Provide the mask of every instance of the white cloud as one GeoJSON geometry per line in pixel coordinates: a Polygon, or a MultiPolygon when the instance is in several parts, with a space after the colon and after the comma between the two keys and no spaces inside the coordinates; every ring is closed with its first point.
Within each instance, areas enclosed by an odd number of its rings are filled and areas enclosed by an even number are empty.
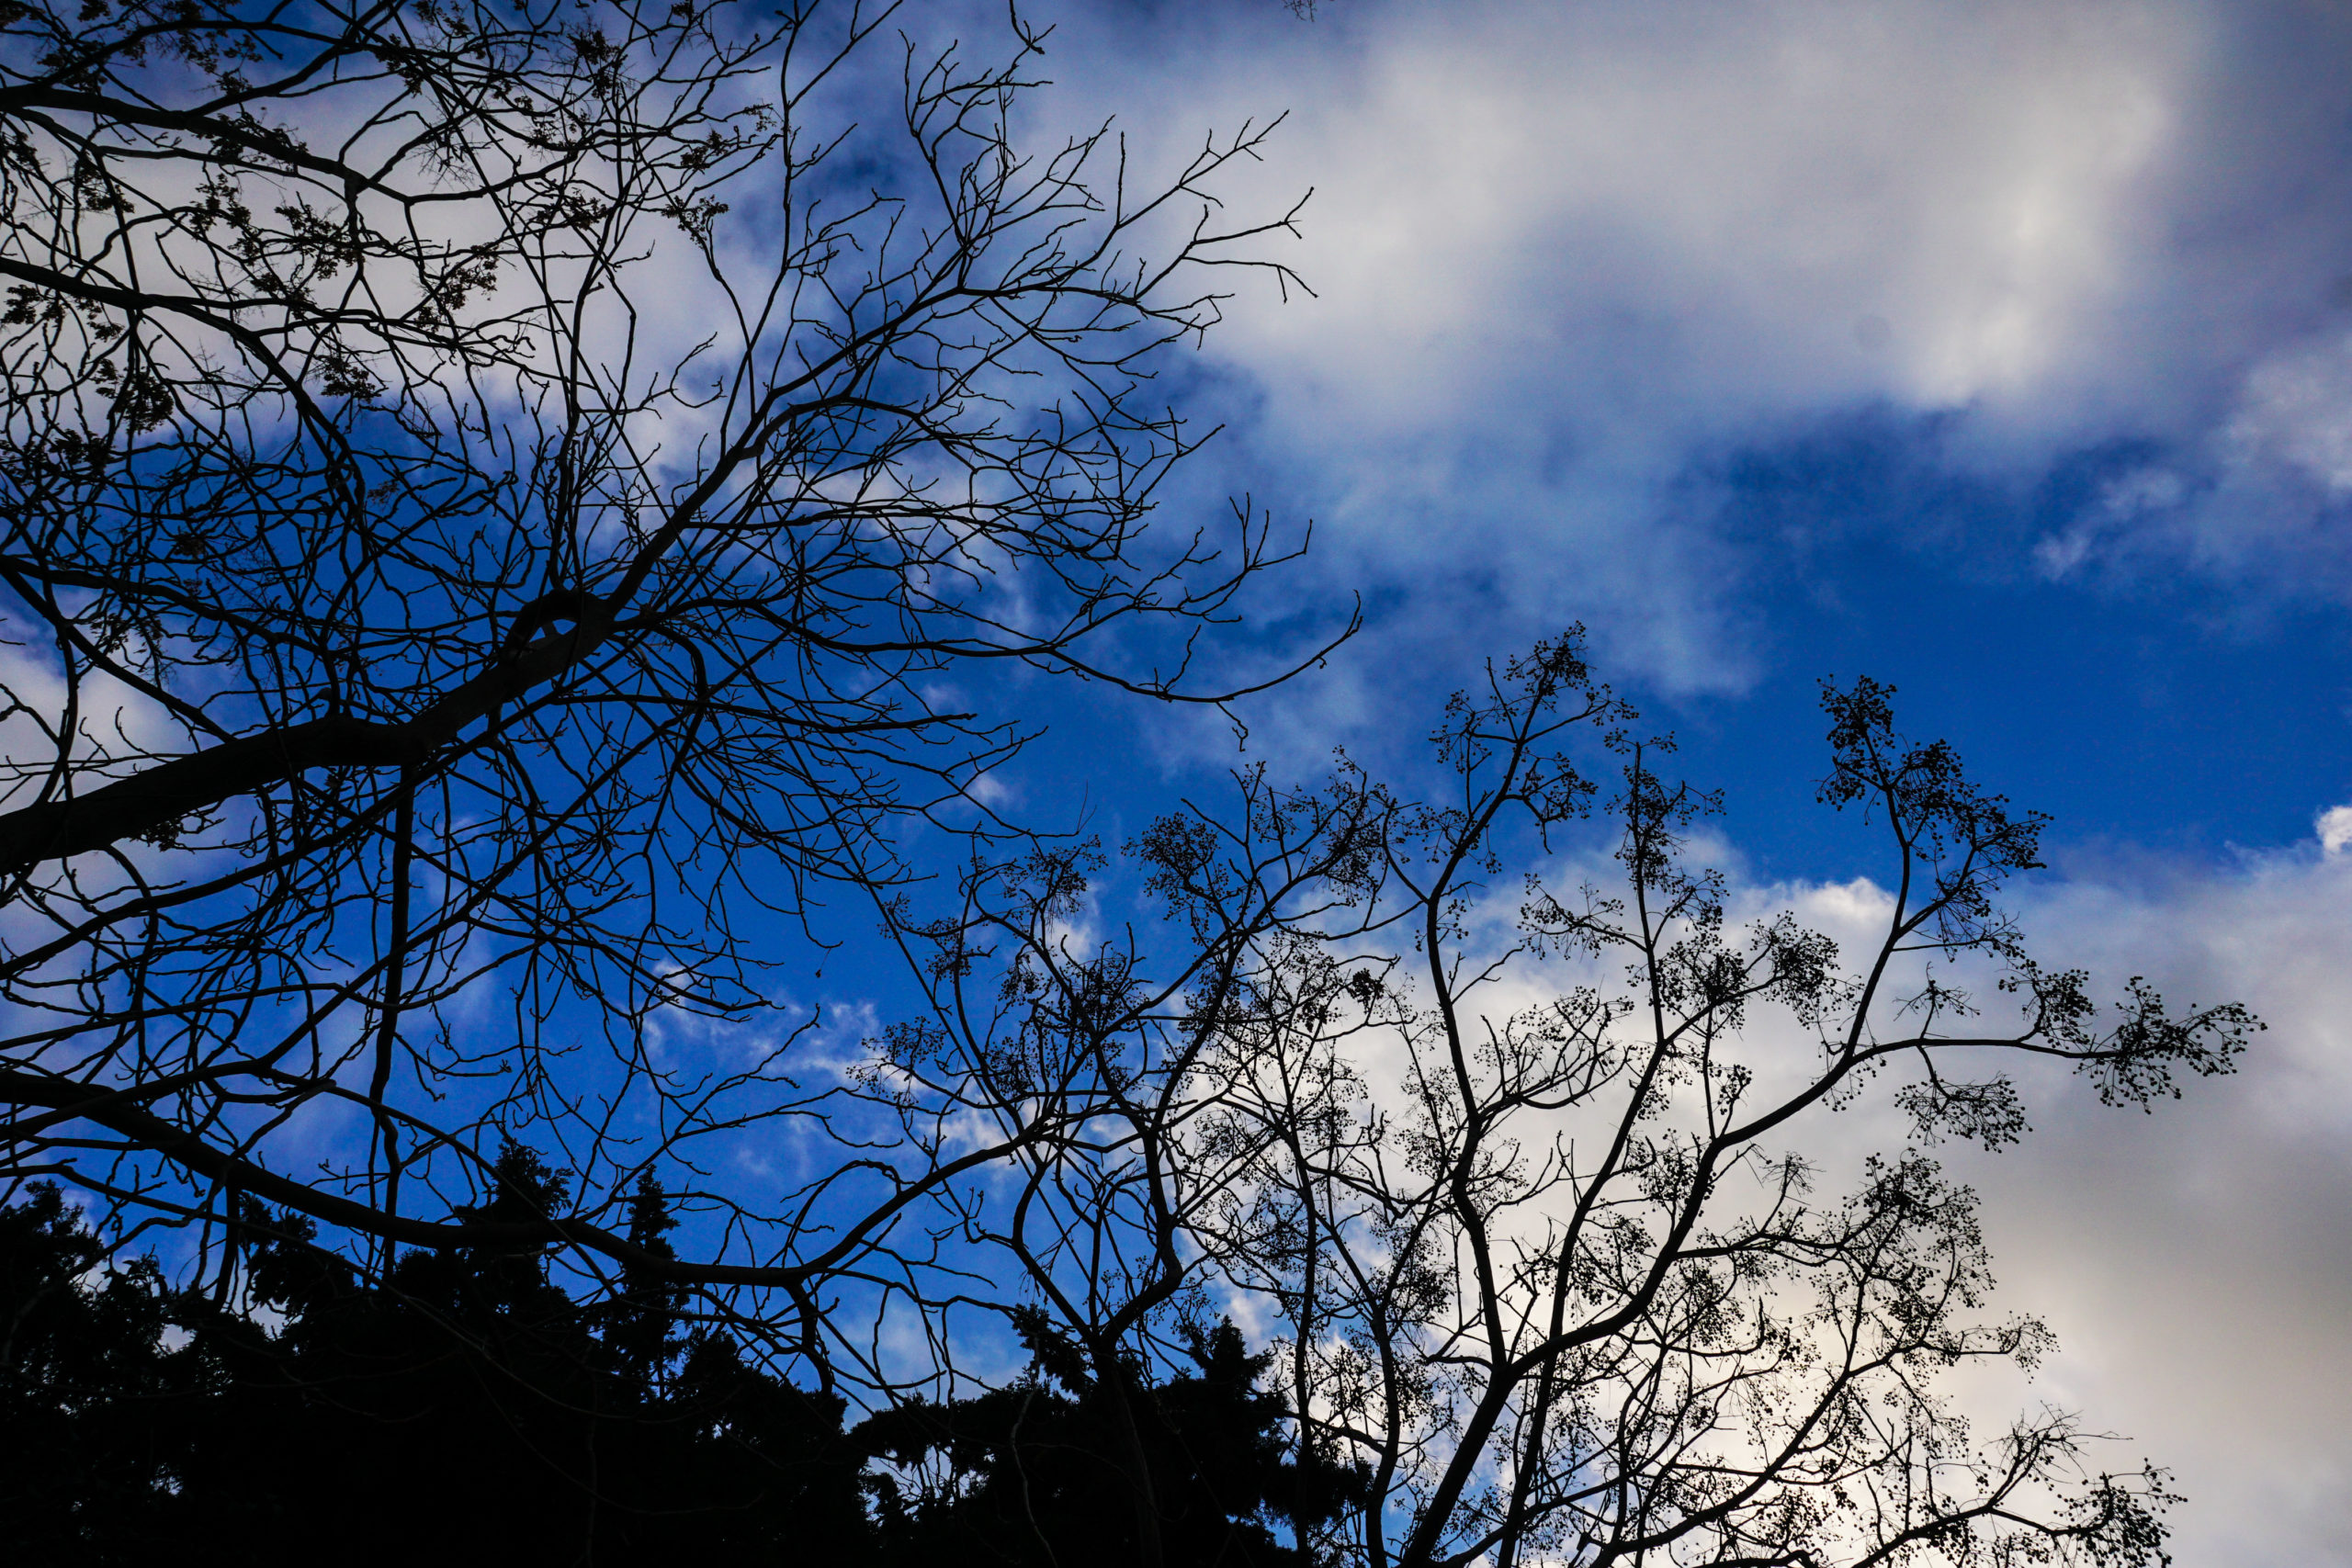
{"type": "Polygon", "coordinates": [[[2339,806],[2325,810],[2316,818],[2314,827],[2324,854],[2334,857],[2352,845],[2352,806],[2339,806]]]}
{"type": "MultiPolygon", "coordinates": [[[[2010,1378],[1960,1379],[1951,1390],[1979,1423],[1996,1423],[2037,1400],[2083,1411],[2091,1428],[2121,1438],[2096,1459],[2120,1468],[2149,1460],[2170,1470],[2188,1500],[2174,1517],[2179,1568],[2308,1568],[2352,1563],[2352,1419],[2341,1396],[2352,1381],[2352,854],[2315,855],[2308,844],[2210,870],[2134,880],[2094,868],[2024,889],[2017,901],[2031,951],[2054,966],[2085,965],[2102,996],[2143,975],[2177,1008],[2243,999],[2267,1021],[2236,1076],[2192,1082],[2151,1114],[2100,1106],[2088,1085],[2062,1071],[2020,1071],[2032,1133],[1999,1155],[1949,1143],[1932,1152],[1983,1196],[1984,1229],[2003,1291],[1994,1307],[2044,1316],[2062,1347],[2030,1386],[2010,1378]]],[[[1884,926],[1890,895],[1873,881],[1754,883],[1732,845],[1713,845],[1706,857],[1728,868],[1733,914],[1745,920],[1787,908],[1858,955],[1884,926]]],[[[1906,1136],[1883,1085],[1844,1112],[1811,1114],[1781,1134],[1834,1175],[1906,1136]]],[[[1762,1013],[1750,1022],[1747,1059],[1766,1084],[1808,1059],[1802,1032],[1762,1013]]],[[[1485,1000],[1491,1012],[1537,1000],[1539,992],[1520,985],[1485,1000]]],[[[1505,917],[1517,896],[1498,891],[1492,914],[1505,917]]]]}
{"type": "Polygon", "coordinates": [[[1329,175],[1310,209],[1309,270],[1323,307],[1245,312],[1243,358],[1380,429],[1423,430],[1439,400],[1488,402],[1495,376],[1557,384],[1572,355],[1589,408],[1635,423],[1881,394],[1926,408],[2026,394],[2062,379],[2132,282],[2139,184],[2170,147],[2204,29],[2177,11],[2098,28],[2063,7],[1833,5],[1770,7],[1587,6],[1553,13],[1496,8],[1399,11],[1354,62],[1341,90],[1311,98],[1286,162],[1329,175]]]}
{"type": "MultiPolygon", "coordinates": [[[[1286,107],[1295,112],[1240,211],[1316,186],[1294,259],[1320,298],[1284,305],[1246,290],[1209,353],[1264,394],[1235,456],[1242,468],[1297,461],[1329,530],[1324,559],[1342,580],[1405,583],[1430,616],[1476,613],[1541,629],[1578,613],[1608,624],[1611,661],[1680,687],[1736,687],[1748,679],[1738,592],[1750,546],[1721,536],[1714,497],[1690,488],[1693,466],[1866,409],[1942,417],[1939,460],[2021,492],[2067,451],[2141,438],[2219,462],[2226,429],[2315,474],[2352,474],[2335,378],[2352,378],[2327,327],[2329,283],[2352,254],[2352,210],[2326,199],[2343,85],[2317,62],[2352,40],[2352,14],[2284,5],[1815,0],[1769,6],[1594,0],[1571,7],[1356,3],[1307,28],[1282,17],[1160,24],[1102,51],[1124,56],[1100,102],[1143,122],[1153,145],[1286,107]]],[[[2185,480],[2149,495],[2041,549],[2043,570],[2060,573],[2152,540],[2220,566],[2296,546],[2258,513],[2225,498],[2187,525],[2185,480]]],[[[1064,80],[1102,78],[1095,60],[1064,80]]]]}
{"type": "MultiPolygon", "coordinates": [[[[2054,964],[2082,964],[2107,990],[2143,975],[2177,1007],[2243,999],[2267,1021],[2235,1077],[2187,1084],[2183,1099],[2147,1114],[2101,1107],[2086,1086],[2060,1072],[2024,1075],[2032,1134],[2000,1155],[1946,1145],[1936,1155],[1981,1193],[2003,1308],[2044,1315],[2063,1347],[2036,1382],[1958,1389],[1981,1421],[2038,1398],[2084,1411],[2092,1427],[2124,1438],[2102,1461],[2126,1466],[2144,1457],[2170,1469],[2188,1501],[2174,1517],[2179,1568],[2297,1568],[2352,1564],[2352,1423],[2341,1393],[2352,1381],[2352,854],[2314,855],[2308,844],[2210,870],[2134,880],[2092,868],[2028,889],[2018,901],[2032,951],[2054,964]]],[[[1884,916],[1884,892],[1868,881],[1753,886],[1736,880],[1732,894],[1743,913],[1788,906],[1834,936],[1859,940],[1884,916]]],[[[1809,1151],[1836,1162],[1902,1135],[1882,1096],[1802,1133],[1809,1151]]]]}
{"type": "Polygon", "coordinates": [[[2298,344],[2261,362],[2248,376],[2242,402],[2225,434],[2241,461],[2276,460],[2300,469],[2335,494],[2352,491],[2352,335],[2331,335],[2317,344],[2298,344]]]}
{"type": "Polygon", "coordinates": [[[2306,847],[2247,859],[2234,870],[2152,884],[2084,875],[2043,888],[2028,907],[2029,928],[2052,956],[2117,977],[2144,973],[2177,1003],[2243,998],[2267,1021],[2237,1077],[2190,1086],[2183,1101],[2146,1116],[2101,1111],[2083,1094],[2042,1093],[2036,1136],[2009,1155],[1969,1159],[1964,1173],[1986,1195],[1988,1233],[2010,1301],[2048,1313],[2066,1349],[2051,1370],[2052,1390],[2176,1472],[2189,1500],[2178,1515],[2180,1568],[2293,1568],[2352,1562],[2352,1426],[2340,1397],[2352,1371],[2352,856],[2314,857],[2306,847]]]}

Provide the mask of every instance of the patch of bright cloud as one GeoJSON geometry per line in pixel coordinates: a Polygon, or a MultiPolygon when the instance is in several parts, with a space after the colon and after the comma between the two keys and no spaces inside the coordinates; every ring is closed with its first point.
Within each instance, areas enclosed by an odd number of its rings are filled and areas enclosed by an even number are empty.
{"type": "Polygon", "coordinates": [[[2319,814],[2314,826],[2324,854],[2331,857],[2340,854],[2352,845],[2352,806],[2337,806],[2319,814]]]}
{"type": "Polygon", "coordinates": [[[2244,461],[2276,460],[2301,470],[2334,495],[2352,492],[2352,335],[2332,336],[2319,344],[2298,345],[2265,360],[2248,376],[2244,400],[2226,434],[2244,461]]]}

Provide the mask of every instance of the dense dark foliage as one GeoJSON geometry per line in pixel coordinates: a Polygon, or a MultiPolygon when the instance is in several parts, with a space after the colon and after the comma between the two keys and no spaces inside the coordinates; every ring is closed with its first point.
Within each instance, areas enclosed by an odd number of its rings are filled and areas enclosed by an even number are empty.
{"type": "MultiPolygon", "coordinates": [[[[666,1302],[637,1292],[588,1310],[548,1284],[537,1256],[526,1252],[410,1253],[375,1290],[311,1242],[307,1224],[280,1216],[251,1231],[243,1262],[252,1302],[283,1321],[275,1333],[193,1288],[169,1290],[148,1260],[85,1279],[100,1247],[50,1187],[5,1216],[5,1292],[15,1325],[7,1358],[6,1508],[20,1544],[42,1562],[136,1562],[173,1556],[220,1562],[315,1562],[322,1551],[384,1561],[765,1561],[792,1540],[833,1561],[854,1560],[865,1543],[856,1455],[843,1433],[840,1401],[795,1390],[744,1361],[730,1337],[705,1326],[679,1335],[666,1302]]],[[[559,1179],[519,1148],[502,1162],[499,1206],[544,1205],[559,1179]]],[[[658,1240],[662,1199],[650,1190],[636,1216],[640,1235],[658,1240]]]]}
{"type": "Polygon", "coordinates": [[[1314,1531],[1362,1498],[1364,1476],[1355,1471],[1301,1472],[1282,1433],[1288,1413],[1284,1400],[1258,1387],[1272,1356],[1249,1354],[1239,1331],[1230,1322],[1187,1335],[1196,1370],[1144,1390],[1139,1367],[1125,1368],[1130,1400],[1119,1400],[1091,1372],[1088,1356],[1035,1310],[1021,1310],[1013,1319],[1033,1357],[1027,1376],[1009,1387],[944,1405],[911,1404],[875,1416],[857,1429],[864,1447],[921,1480],[913,1495],[889,1473],[876,1477],[877,1511],[887,1549],[893,1562],[1001,1562],[1044,1565],[1131,1559],[1136,1551],[1135,1516],[1120,1456],[1137,1449],[1145,1455],[1168,1562],[1276,1565],[1303,1568],[1311,1559],[1279,1541],[1266,1521],[1276,1515],[1314,1531]]]}
{"type": "MultiPolygon", "coordinates": [[[[749,1361],[723,1327],[687,1324],[676,1289],[628,1280],[606,1301],[584,1305],[551,1285],[535,1252],[410,1253],[376,1289],[311,1241],[306,1222],[249,1207],[236,1280],[173,1288],[149,1258],[118,1267],[53,1185],[0,1213],[0,1321],[8,1325],[0,1382],[0,1517],[18,1561],[51,1563],[401,1562],[1069,1562],[1094,1560],[1134,1532],[1124,1472],[1101,1458],[1121,1440],[1080,1358],[1035,1317],[1023,1319],[1032,1371],[1014,1386],[967,1401],[906,1407],[846,1428],[840,1399],[798,1390],[749,1361]],[[232,1290],[258,1313],[224,1304],[232,1290]]],[[[1262,1367],[1229,1324],[1197,1335],[1198,1372],[1133,1392],[1171,1563],[1293,1564],[1262,1519],[1306,1504],[1329,1517],[1347,1489],[1300,1486],[1280,1435],[1285,1405],[1255,1386],[1262,1367]]],[[[526,1147],[509,1147],[492,1207],[540,1212],[561,1198],[562,1179],[526,1147]]],[[[670,1222],[662,1193],[646,1183],[632,1215],[632,1238],[658,1249],[670,1222]]]]}

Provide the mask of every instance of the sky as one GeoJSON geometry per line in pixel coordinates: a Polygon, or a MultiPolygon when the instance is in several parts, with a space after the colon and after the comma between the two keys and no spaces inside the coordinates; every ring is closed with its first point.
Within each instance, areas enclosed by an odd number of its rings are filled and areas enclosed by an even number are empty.
{"type": "MultiPolygon", "coordinates": [[[[1853,825],[1817,809],[1819,681],[1867,673],[1897,684],[1907,726],[1954,740],[1979,777],[2052,818],[2047,870],[2017,900],[2041,948],[2115,978],[2143,973],[2182,999],[2244,998],[2270,1024],[2242,1073],[2146,1118],[2042,1085],[2025,1147],[1951,1163],[1983,1191],[2007,1301],[2047,1314],[2066,1348],[2021,1397],[2075,1406],[2178,1474],[2182,1568],[2352,1565],[2352,7],[2315,3],[1583,0],[1329,0],[1304,20],[1274,0],[1167,5],[1023,5],[1048,38],[1036,131],[1116,116],[1139,163],[1182,156],[1205,133],[1286,114],[1261,163],[1226,189],[1234,212],[1275,211],[1311,187],[1296,237],[1271,248],[1314,292],[1239,286],[1226,323],[1166,375],[1188,412],[1223,428],[1167,503],[1208,512],[1232,494],[1317,529],[1311,556],[1259,604],[1244,640],[1306,637],[1362,595],[1366,629],[1325,666],[1245,709],[1252,756],[1303,772],[1340,742],[1376,761],[1411,752],[1443,688],[1575,619],[1588,625],[1602,674],[1682,741],[1688,772],[1727,791],[1721,847],[1741,898],[1806,908],[1867,872],[1853,825]]],[[[1052,769],[1113,747],[1146,759],[1176,788],[1233,761],[1232,732],[1127,706],[1034,752],[1002,787],[1043,795],[1052,769]]]]}
{"type": "MultiPolygon", "coordinates": [[[[1786,907],[1832,926],[1868,894],[1869,838],[1817,805],[1824,679],[1891,681],[1907,728],[1953,740],[1977,777],[2052,818],[2045,870],[2014,899],[2038,952],[2117,980],[2143,974],[2180,1002],[2246,1001],[2269,1023],[2242,1071],[2150,1116],[2104,1111],[2076,1084],[2031,1083],[2034,1135],[1998,1156],[1943,1151],[1983,1195],[2006,1306],[2046,1315],[2064,1348],[2032,1385],[1970,1394],[2072,1406],[2177,1473],[2181,1568],[2352,1568],[2352,5],[2304,0],[1321,0],[1303,17],[1278,0],[1017,0],[1029,28],[1050,28],[1023,130],[1034,146],[1114,118],[1143,186],[1214,136],[1281,118],[1258,161],[1218,186],[1237,223],[1301,209],[1295,235],[1261,243],[1304,287],[1237,274],[1222,325],[1160,367],[1170,401],[1217,434],[1170,483],[1161,521],[1215,525],[1234,496],[1314,540],[1223,641],[1230,669],[1260,669],[1363,613],[1362,633],[1309,671],[1225,716],[1035,685],[1032,715],[1056,728],[989,784],[1041,827],[1076,812],[1114,843],[1173,795],[1205,793],[1237,760],[1312,779],[1336,745],[1408,780],[1443,694],[1494,660],[1582,622],[1601,675],[1681,742],[1684,771],[1727,797],[1710,845],[1743,912],[1786,907]]],[[[933,42],[958,27],[990,58],[1008,51],[1003,0],[927,0],[905,23],[933,42]]],[[[873,988],[818,973],[843,1048],[882,1020],[873,988]]],[[[854,91],[897,91],[888,50],[854,91]]]]}

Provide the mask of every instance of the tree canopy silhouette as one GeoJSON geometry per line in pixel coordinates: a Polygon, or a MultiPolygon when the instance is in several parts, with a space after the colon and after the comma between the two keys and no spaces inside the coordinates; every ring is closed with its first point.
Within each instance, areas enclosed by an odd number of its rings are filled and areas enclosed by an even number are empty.
{"type": "Polygon", "coordinates": [[[2231,1068],[2257,1021],[2235,1003],[2176,1009],[2139,978],[2103,999],[2084,972],[2047,964],[1999,902],[2004,883],[2035,866],[2043,820],[1976,784],[1951,744],[1906,739],[1879,683],[1824,688],[1830,760],[1821,801],[1860,818],[1883,856],[1855,931],[1813,931],[1789,912],[1736,919],[1725,878],[1692,859],[1693,829],[1720,801],[1661,771],[1673,750],[1592,679],[1573,635],[1488,669],[1485,690],[1455,695],[1432,739],[1441,793],[1419,801],[1345,759],[1322,788],[1283,787],[1244,769],[1229,808],[1199,804],[1155,821],[1127,847],[1126,883],[1163,917],[1082,942],[1071,931],[1109,858],[1080,845],[975,871],[959,912],[902,925],[931,1006],[888,1043],[895,1072],[982,1109],[1001,1129],[1074,1128],[1023,1145],[1018,1195],[962,1217],[968,1234],[1001,1254],[1097,1370],[1182,1321],[1187,1299],[1243,1300],[1276,1341],[1270,1382],[1295,1412],[1300,1472],[1361,1477],[1363,1494],[1328,1526],[1303,1509],[1301,1541],[1375,1564],[1827,1563],[2161,1561],[2168,1486],[2157,1469],[2103,1469],[2100,1443],[2072,1413],[2044,1408],[1984,1441],[1951,1405],[1935,1374],[1970,1361],[2033,1367],[2052,1341],[2037,1319],[1990,1314],[1991,1267],[1973,1194],[1937,1168],[1938,1140],[2007,1145],[2026,1131],[2017,1062],[2071,1066],[2109,1104],[2143,1107],[2231,1068]],[[1829,1116],[1875,1101],[1896,1112],[1883,1147],[1839,1169],[1829,1116]]]}
{"type": "Polygon", "coordinates": [[[2142,1107],[2231,1066],[2256,1021],[2235,1004],[2177,1010],[2135,979],[2102,1017],[2086,976],[2037,961],[1996,894],[2034,860],[2041,820],[1976,787],[1949,744],[1905,741],[1879,685],[1828,690],[1831,807],[1863,807],[1893,865],[1860,959],[1786,913],[1734,925],[1723,878],[1687,863],[1690,828],[1713,799],[1669,782],[1567,639],[1498,668],[1485,699],[1457,698],[1435,740],[1458,795],[1415,804],[1346,762],[1321,790],[1275,790],[1245,770],[1238,811],[1168,816],[1129,845],[1128,864],[1166,919],[1082,944],[1069,921],[1111,862],[1088,845],[1042,845],[967,878],[960,911],[919,920],[889,905],[928,1010],[871,1043],[865,1089],[1009,1154],[985,1181],[922,1194],[935,1269],[966,1288],[906,1319],[830,1309],[828,1333],[920,1324],[937,1361],[906,1375],[877,1356],[849,1431],[840,1393],[786,1375],[805,1345],[673,1275],[670,1197],[641,1177],[628,1209],[630,1267],[597,1291],[556,1280],[570,1177],[510,1142],[487,1195],[445,1220],[469,1245],[410,1250],[383,1270],[319,1245],[314,1221],[244,1196],[205,1273],[172,1284],[151,1258],[92,1278],[104,1246],[44,1186],[10,1213],[10,1380],[31,1516],[168,1532],[207,1508],[288,1519],[378,1475],[402,1475],[531,1542],[699,1539],[720,1554],[821,1538],[887,1562],[981,1553],[1025,1563],[1113,1549],[1150,1563],[1507,1562],[2041,1561],[2108,1567],[2164,1562],[2165,1476],[2097,1467],[2100,1441],[2070,1413],[2044,1408],[1981,1441],[1937,1387],[1938,1372],[1973,1360],[2032,1366],[2052,1342],[2038,1320],[1988,1317],[1989,1260],[1972,1194],[1937,1168],[1937,1139],[2008,1144],[2026,1130],[2007,1057],[2072,1066],[2110,1103],[2142,1107]],[[1801,1138],[1889,1074],[1910,1138],[1860,1160],[1849,1186],[1801,1138]],[[1607,799],[1620,888],[1555,892],[1543,857],[1607,799]],[[1017,1335],[1027,1370],[990,1382],[975,1315],[1017,1335]],[[1564,748],[1599,725],[1620,784],[1606,797],[1564,748]],[[1252,1352],[1219,1306],[1273,1326],[1252,1352]],[[1505,904],[1486,888],[1522,856],[1531,867],[1505,904]]]}
{"type": "Polygon", "coordinates": [[[1027,738],[998,700],[1016,670],[1187,703],[1231,695],[1195,674],[1194,638],[1294,548],[1244,506],[1224,532],[1152,523],[1161,481],[1200,438],[1149,387],[1164,352],[1214,326],[1226,285],[1287,214],[1226,222],[1214,187],[1263,130],[1209,141],[1149,187],[1106,130],[1023,149],[1011,129],[1043,40],[1014,18],[1004,61],[894,33],[890,5],[729,5],[76,0],[0,11],[0,264],[14,302],[0,324],[0,589],[12,650],[0,666],[0,901],[1,1176],[66,1179],[133,1217],[223,1235],[244,1195],[306,1214],[353,1260],[383,1270],[399,1249],[560,1244],[583,1289],[636,1273],[774,1294],[831,1378],[817,1300],[834,1281],[892,1270],[886,1241],[910,1203],[1003,1151],[879,1146],[769,1199],[674,1186],[716,1247],[656,1255],[626,1233],[633,1191],[752,1133],[899,1114],[835,1086],[799,1093],[770,1048],[681,1073],[660,1058],[659,1032],[729,1024],[786,1031],[770,971],[792,930],[826,947],[820,890],[871,899],[917,873],[903,847],[1012,834],[974,784],[1027,738]],[[503,1136],[563,1149],[572,1176],[560,1213],[483,1204],[503,1136]]]}
{"type": "Polygon", "coordinates": [[[5,0],[0,22],[0,1138],[8,1507],[56,1561],[311,1554],[321,1532],[383,1554],[871,1561],[1438,1565],[2152,1562],[2162,1554],[2162,1475],[2102,1470],[2075,1417],[2045,1411],[1979,1441],[1936,1390],[1939,1369],[2041,1352],[2037,1323],[1993,1320],[1973,1198],[1934,1166],[1933,1141],[2019,1136],[2025,1099],[2005,1061],[2064,1064],[2135,1106],[2229,1066],[2254,1021],[2049,963],[2001,908],[2003,884],[2036,867],[2041,824],[1896,728],[1884,687],[1830,688],[1826,803],[1876,835],[1884,898],[1860,936],[1741,911],[1693,846],[1714,796],[1677,780],[1568,634],[1505,661],[1443,709],[1430,761],[1391,784],[1348,757],[1317,786],[1241,770],[1231,799],[1168,812],[1117,849],[1011,820],[988,778],[1027,743],[1015,687],[1216,705],[1297,673],[1355,626],[1244,672],[1211,637],[1304,543],[1242,501],[1210,525],[1164,514],[1171,471],[1205,438],[1152,380],[1242,281],[1295,282],[1266,247],[1297,209],[1229,215],[1221,192],[1267,140],[1253,123],[1164,159],[1102,128],[1035,131],[1046,38],[1010,9],[991,53],[863,0],[5,0]],[[829,1036],[777,980],[857,938],[899,964],[871,1040],[829,1036]],[[1836,1109],[1898,1110],[1872,1158],[1835,1171],[1810,1141],[1836,1109]]]}
{"type": "MultiPolygon", "coordinates": [[[[1006,1389],[937,1404],[916,1402],[845,1427],[842,1400],[792,1387],[725,1328],[686,1321],[673,1284],[587,1303],[551,1285],[537,1248],[415,1252],[372,1283],[315,1242],[307,1220],[251,1207],[238,1298],[273,1322],[223,1308],[220,1292],[167,1283],[151,1258],[103,1269],[106,1248],[47,1184],[0,1213],[0,1310],[13,1326],[0,1358],[0,1510],[14,1549],[55,1564],[175,1561],[258,1564],[356,1561],[934,1563],[942,1561],[1069,1562],[1132,1545],[1132,1516],[1084,1359],[1030,1315],[1031,1371],[1006,1389]]],[[[1268,1522],[1294,1501],[1283,1401],[1257,1386],[1264,1367],[1228,1322],[1196,1335],[1197,1366],[1137,1392],[1171,1561],[1294,1568],[1305,1559],[1275,1540],[1268,1522]]],[[[500,1203],[545,1211],[563,1184],[527,1147],[511,1145],[499,1161],[500,1203]]],[[[637,1194],[630,1235],[657,1251],[669,1219],[663,1193],[650,1182],[637,1194]]],[[[1321,1495],[1334,1515],[1349,1496],[1344,1483],[1321,1495]]]]}

